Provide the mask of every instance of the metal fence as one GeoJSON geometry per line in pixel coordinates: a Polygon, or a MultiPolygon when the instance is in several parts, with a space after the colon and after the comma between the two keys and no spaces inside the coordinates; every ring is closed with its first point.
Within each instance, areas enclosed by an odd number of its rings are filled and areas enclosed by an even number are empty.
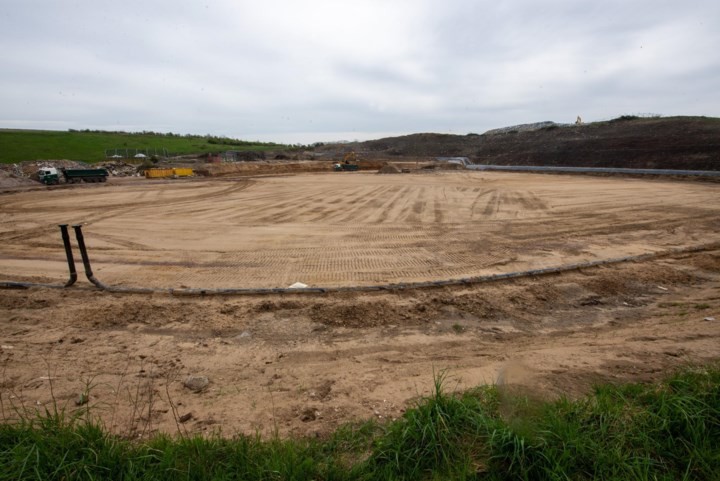
{"type": "Polygon", "coordinates": [[[531,172],[547,172],[570,173],[606,173],[639,175],[674,175],[693,176],[720,177],[720,171],[675,170],[671,169],[641,169],[619,168],[572,167],[546,166],[484,165],[475,164],[466,166],[467,169],[486,171],[508,171],[531,172]]]}
{"type": "Polygon", "coordinates": [[[113,148],[109,149],[105,149],[104,153],[106,159],[139,159],[153,157],[168,157],[172,155],[164,148],[148,148],[144,149],[130,148],[113,148]]]}

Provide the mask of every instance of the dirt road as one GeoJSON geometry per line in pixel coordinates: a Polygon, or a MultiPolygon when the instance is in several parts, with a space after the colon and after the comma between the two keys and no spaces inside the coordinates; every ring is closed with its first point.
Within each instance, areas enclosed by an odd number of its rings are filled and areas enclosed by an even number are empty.
{"type": "MultiPolygon", "coordinates": [[[[415,397],[430,392],[434,373],[448,370],[448,389],[463,389],[485,382],[520,384],[531,396],[578,395],[602,380],[650,380],[688,362],[711,362],[720,358],[720,250],[709,248],[698,252],[543,277],[463,287],[394,292],[228,297],[183,297],[103,293],[82,282],[70,289],[0,290],[0,397],[3,417],[13,417],[13,407],[43,408],[55,403],[72,410],[89,408],[117,433],[136,437],[159,431],[245,433],[322,434],[345,421],[398,417],[415,397]],[[189,376],[207,377],[209,384],[196,392],[183,385],[189,376]],[[78,407],[75,400],[87,389],[90,403],[78,407]]],[[[0,279],[60,281],[67,277],[56,223],[87,222],[86,233],[97,276],[116,285],[275,286],[300,281],[313,285],[343,285],[470,275],[714,243],[720,239],[718,185],[709,184],[539,175],[485,174],[380,175],[330,174],[237,180],[100,186],[0,195],[0,279]]]]}

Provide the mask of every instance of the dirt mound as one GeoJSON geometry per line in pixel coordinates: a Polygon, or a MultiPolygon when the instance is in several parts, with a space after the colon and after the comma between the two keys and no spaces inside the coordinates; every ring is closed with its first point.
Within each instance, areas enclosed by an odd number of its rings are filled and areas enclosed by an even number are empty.
{"type": "Polygon", "coordinates": [[[108,171],[109,175],[119,177],[133,176],[138,175],[138,168],[139,166],[120,161],[106,161],[106,162],[97,163],[96,167],[100,168],[104,168],[108,171]]]}
{"type": "Polygon", "coordinates": [[[19,186],[34,185],[36,182],[27,177],[5,170],[0,170],[0,188],[17,187],[19,186]]]}
{"type": "Polygon", "coordinates": [[[357,328],[384,326],[410,316],[402,315],[402,307],[383,301],[371,300],[373,301],[317,303],[309,309],[309,317],[314,321],[330,326],[337,326],[357,328]]]}
{"type": "Polygon", "coordinates": [[[256,175],[279,174],[295,173],[318,172],[328,171],[332,170],[332,166],[331,162],[309,161],[287,162],[258,161],[251,162],[233,162],[214,164],[208,164],[195,170],[197,174],[209,177],[218,177],[238,175],[256,175]]]}
{"type": "Polygon", "coordinates": [[[545,123],[530,129],[522,127],[499,129],[480,135],[476,134],[458,135],[423,133],[338,146],[327,145],[320,148],[330,151],[351,148],[361,155],[390,158],[428,158],[446,156],[465,156],[476,164],[503,165],[594,167],[706,170],[720,170],[720,119],[703,117],[642,118],[624,116],[615,120],[578,125],[545,123]]]}
{"type": "Polygon", "coordinates": [[[401,173],[401,169],[400,169],[396,166],[392,164],[387,163],[385,164],[384,164],[382,168],[378,170],[378,174],[397,174],[401,173]]]}

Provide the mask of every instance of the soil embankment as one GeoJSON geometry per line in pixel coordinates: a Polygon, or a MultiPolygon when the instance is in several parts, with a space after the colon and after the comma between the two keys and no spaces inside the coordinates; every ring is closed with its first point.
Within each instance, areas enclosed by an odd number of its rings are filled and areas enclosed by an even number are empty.
{"type": "Polygon", "coordinates": [[[534,128],[519,127],[502,129],[481,135],[416,134],[339,146],[324,146],[326,150],[353,148],[362,155],[373,158],[378,157],[400,160],[407,158],[427,158],[447,156],[465,156],[477,164],[586,167],[600,167],[693,170],[720,170],[720,119],[700,117],[640,118],[623,117],[611,121],[577,125],[565,125],[550,123],[540,123],[534,128]]]}

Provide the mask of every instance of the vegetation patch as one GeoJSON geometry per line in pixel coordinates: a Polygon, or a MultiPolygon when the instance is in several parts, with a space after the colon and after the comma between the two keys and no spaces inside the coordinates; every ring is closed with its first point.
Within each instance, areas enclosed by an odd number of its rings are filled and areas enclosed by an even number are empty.
{"type": "Polygon", "coordinates": [[[246,141],[218,136],[183,135],[170,133],[142,132],[132,133],[83,130],[55,131],[0,129],[0,163],[13,163],[28,160],[46,160],[67,159],[88,162],[95,162],[105,160],[117,151],[118,155],[125,155],[126,150],[131,153],[142,152],[150,156],[199,154],[229,150],[260,151],[279,149],[286,147],[278,144],[246,141]]]}
{"type": "Polygon", "coordinates": [[[383,425],[373,422],[341,428],[327,439],[262,439],[258,436],[222,437],[219,432],[207,437],[188,437],[181,432],[175,437],[161,435],[145,441],[129,440],[107,434],[87,410],[71,415],[59,409],[31,415],[24,412],[20,421],[0,425],[0,462],[2,479],[329,479],[621,479],[716,479],[720,469],[720,368],[685,370],[658,384],[605,385],[597,387],[593,395],[581,400],[539,401],[507,386],[485,386],[460,394],[448,394],[445,374],[437,375],[434,394],[417,402],[400,420],[383,425]]]}

